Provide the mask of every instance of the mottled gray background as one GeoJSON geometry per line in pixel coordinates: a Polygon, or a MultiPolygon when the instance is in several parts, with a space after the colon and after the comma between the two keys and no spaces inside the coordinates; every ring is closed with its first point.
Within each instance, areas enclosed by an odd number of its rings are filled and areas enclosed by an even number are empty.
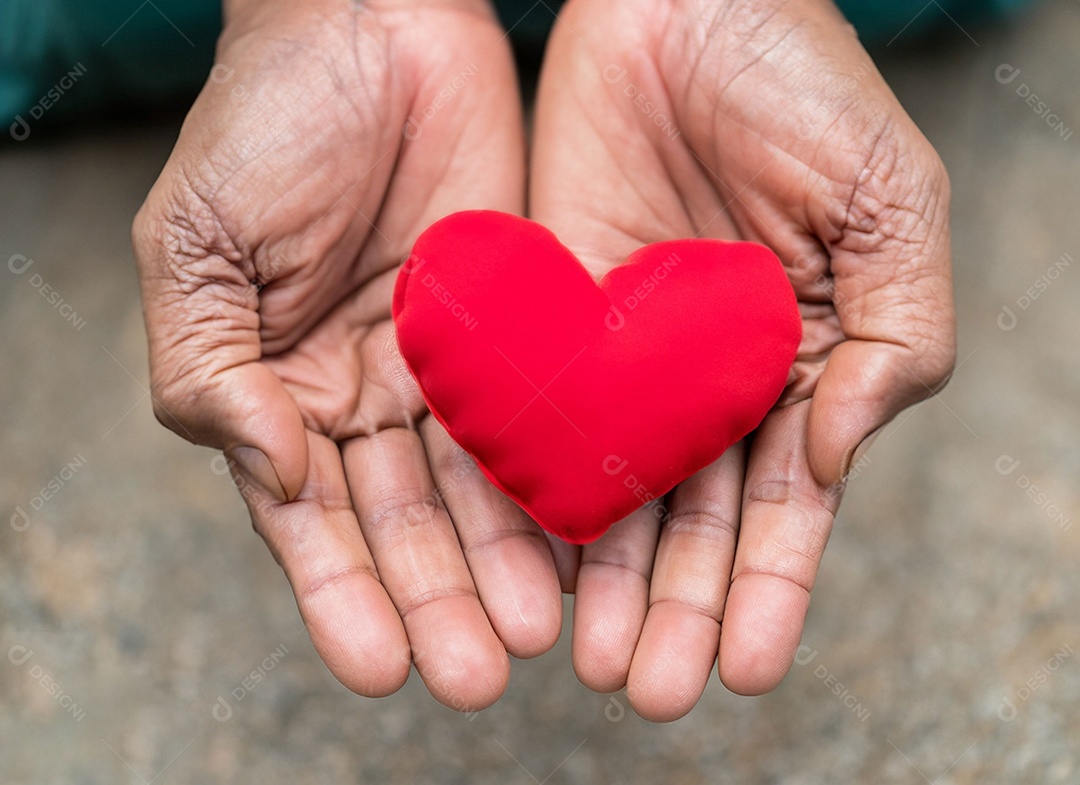
{"type": "Polygon", "coordinates": [[[1080,127],[1080,5],[1058,0],[1003,28],[949,29],[929,49],[902,51],[904,34],[878,58],[899,95],[939,149],[953,175],[961,367],[943,395],[900,417],[878,441],[850,491],[823,566],[804,639],[803,659],[775,693],[755,700],[731,696],[715,679],[694,713],[673,725],[652,726],[631,715],[624,697],[594,695],[575,682],[566,639],[538,661],[515,662],[509,692],[494,708],[469,719],[430,700],[416,676],[394,697],[373,702],[350,694],[329,676],[306,639],[285,580],[251,529],[229,478],[213,472],[213,452],[188,446],[155,424],[147,394],[146,354],[128,240],[128,222],[169,152],[177,122],[134,128],[124,125],[3,146],[1,255],[35,260],[22,276],[0,266],[0,411],[3,439],[0,474],[0,776],[4,783],[398,782],[893,783],[1080,782],[1080,589],[1076,566],[1080,548],[1080,340],[1080,264],[1068,265],[1026,310],[1016,303],[1065,253],[1080,261],[1080,134],[1064,140],[1015,91],[1024,82],[1070,126],[1080,127]],[[274,651],[273,667],[220,722],[211,711],[274,651]],[[74,308],[84,327],[76,330],[29,283],[35,272],[74,308]],[[69,480],[35,511],[33,497],[70,463],[69,480]],[[1017,81],[1002,86],[994,72],[1003,63],[1022,69],[1017,81]],[[40,683],[46,675],[77,705],[69,708],[40,683]],[[833,678],[849,692],[853,709],[829,689],[833,678]],[[29,523],[8,517],[18,506],[31,512],[29,523]]]}

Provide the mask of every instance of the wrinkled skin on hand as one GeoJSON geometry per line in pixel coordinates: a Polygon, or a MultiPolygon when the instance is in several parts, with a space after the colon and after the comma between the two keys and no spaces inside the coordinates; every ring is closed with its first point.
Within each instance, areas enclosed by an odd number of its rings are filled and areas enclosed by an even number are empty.
{"type": "Polygon", "coordinates": [[[133,232],[149,337],[155,410],[161,422],[191,441],[224,449],[258,531],[285,570],[315,647],[335,676],[356,693],[385,696],[403,684],[413,661],[435,698],[459,710],[481,709],[498,698],[508,681],[508,654],[530,657],[551,647],[562,623],[559,585],[550,550],[537,526],[489,484],[430,416],[397,351],[389,313],[393,279],[414,238],[436,219],[459,209],[496,209],[520,214],[524,206],[524,139],[516,80],[505,36],[486,5],[472,0],[401,2],[258,4],[230,9],[212,77],[195,103],[164,170],[137,217],[133,232]]]}
{"type": "Polygon", "coordinates": [[[955,354],[948,223],[949,185],[941,161],[896,100],[836,8],[823,0],[802,3],[688,0],[572,0],[564,10],[548,47],[537,101],[535,139],[530,171],[530,216],[551,228],[598,277],[643,244],[692,236],[762,241],[779,253],[795,289],[804,319],[804,339],[785,395],[751,438],[675,490],[667,500],[668,520],[640,511],[584,549],[557,548],[560,564],[577,564],[573,657],[580,680],[599,691],[626,688],[635,711],[652,720],[670,720],[687,713],[700,696],[716,658],[721,679],[734,692],[754,695],[775,688],[793,663],[816,575],[851,462],[860,444],[906,407],[940,389],[952,370],[955,354]]]}
{"type": "Polygon", "coordinates": [[[388,695],[405,681],[412,661],[436,699],[459,710],[486,707],[506,688],[509,654],[532,657],[552,646],[561,625],[559,589],[576,590],[573,657],[580,680],[599,691],[624,687],[639,714],[659,721],[684,715],[699,698],[715,660],[727,687],[751,695],[776,687],[792,663],[817,570],[856,448],[905,407],[937,390],[948,377],[956,353],[949,264],[947,179],[938,158],[896,101],[836,10],[823,0],[800,3],[687,0],[571,0],[552,36],[539,92],[529,188],[530,215],[548,226],[599,276],[643,243],[693,236],[759,240],[775,249],[787,267],[804,315],[804,340],[786,394],[752,438],[679,487],[666,499],[667,519],[645,508],[584,549],[546,542],[538,527],[486,481],[429,415],[397,352],[389,316],[393,278],[417,234],[444,214],[465,209],[524,210],[525,170],[520,105],[505,37],[481,0],[386,0],[355,7],[324,0],[302,5],[232,2],[213,73],[133,228],[149,338],[155,411],[163,423],[191,441],[224,449],[257,529],[284,568],[318,653],[343,684],[364,695],[388,695]]]}

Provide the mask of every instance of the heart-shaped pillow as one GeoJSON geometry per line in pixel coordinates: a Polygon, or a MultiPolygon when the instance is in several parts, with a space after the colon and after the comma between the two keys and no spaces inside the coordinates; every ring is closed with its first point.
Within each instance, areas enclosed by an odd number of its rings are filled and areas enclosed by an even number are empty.
{"type": "Polygon", "coordinates": [[[419,237],[396,282],[392,311],[400,349],[431,411],[494,484],[526,510],[543,528],[574,544],[594,541],[611,525],[717,459],[728,447],[756,428],[783,391],[801,339],[801,320],[793,290],[777,257],[763,244],[697,239],[662,242],[641,248],[597,283],[550,231],[530,220],[489,210],[457,213],[436,222],[419,237]]]}

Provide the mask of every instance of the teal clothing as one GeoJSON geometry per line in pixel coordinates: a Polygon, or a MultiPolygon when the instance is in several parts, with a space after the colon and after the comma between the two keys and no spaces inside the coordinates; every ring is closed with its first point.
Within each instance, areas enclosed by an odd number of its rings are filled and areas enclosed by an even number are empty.
{"type": "MultiPolygon", "coordinates": [[[[220,0],[8,0],[0,3],[0,122],[16,140],[26,139],[37,124],[55,122],[90,107],[101,108],[148,101],[163,101],[179,94],[191,95],[205,79],[212,65],[214,44],[221,28],[220,0]]],[[[1014,11],[1032,0],[943,0],[929,5],[923,0],[837,0],[868,45],[886,43],[899,33],[909,42],[954,22],[966,26],[986,17],[1014,11]]],[[[562,0],[495,0],[501,19],[520,48],[538,51],[551,27],[562,0]]]]}
{"type": "Polygon", "coordinates": [[[214,45],[222,27],[220,0],[100,0],[85,3],[78,0],[0,0],[0,121],[14,139],[25,138],[37,124],[66,118],[90,107],[113,107],[127,103],[165,100],[180,93],[190,95],[206,78],[213,63],[214,45]]]}
{"type": "Polygon", "coordinates": [[[898,44],[903,40],[915,41],[940,29],[945,30],[957,24],[966,27],[996,16],[1007,16],[1031,4],[1032,0],[940,0],[934,4],[922,0],[835,0],[840,9],[859,32],[860,37],[868,46],[887,45],[895,38],[898,44]]]}
{"type": "MultiPolygon", "coordinates": [[[[1008,14],[1030,4],[1031,0],[938,0],[936,7],[925,0],[835,0],[840,9],[858,30],[861,39],[869,46],[888,44],[899,32],[913,40],[951,23],[950,16],[960,25],[972,24],[996,15],[1008,14]]],[[[545,37],[554,19],[553,11],[562,6],[562,0],[545,0],[544,4],[532,0],[494,0],[503,24],[507,27],[515,26],[513,32],[521,28],[522,37],[545,37]]]]}

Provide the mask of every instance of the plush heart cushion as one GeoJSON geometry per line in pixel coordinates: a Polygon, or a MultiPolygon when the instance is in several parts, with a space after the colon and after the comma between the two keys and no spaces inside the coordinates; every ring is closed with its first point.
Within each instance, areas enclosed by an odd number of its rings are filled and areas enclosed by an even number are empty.
{"type": "Polygon", "coordinates": [[[755,243],[694,239],[658,243],[639,249],[597,284],[569,250],[545,227],[520,217],[487,211],[457,213],[437,222],[419,237],[397,280],[392,308],[401,352],[433,414],[490,479],[547,530],[574,544],[597,539],[609,526],[703,468],[758,425],[782,393],[801,338],[801,320],[793,290],[777,257],[767,247],[755,243]]]}

